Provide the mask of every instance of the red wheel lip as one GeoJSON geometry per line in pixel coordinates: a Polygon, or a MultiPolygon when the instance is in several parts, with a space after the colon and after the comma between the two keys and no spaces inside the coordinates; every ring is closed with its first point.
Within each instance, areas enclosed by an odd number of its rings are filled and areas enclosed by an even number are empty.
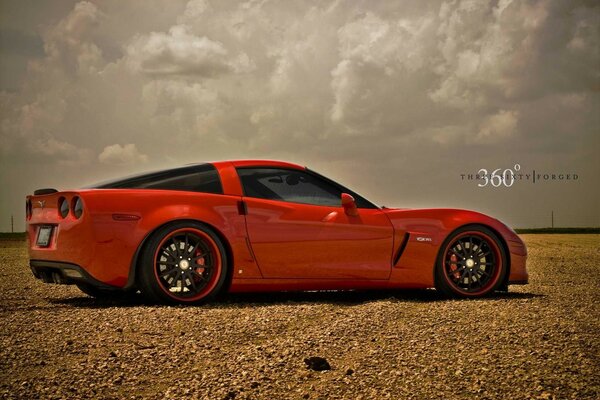
{"type": "Polygon", "coordinates": [[[158,285],[162,292],[172,299],[178,302],[194,302],[200,300],[208,295],[218,283],[222,268],[222,259],[220,250],[213,238],[205,232],[199,229],[186,227],[175,230],[171,232],[161,240],[155,251],[153,261],[153,272],[158,285]],[[160,250],[164,244],[174,236],[183,232],[188,232],[199,236],[205,240],[213,252],[215,259],[214,271],[208,284],[202,289],[200,293],[192,297],[178,297],[173,295],[170,291],[166,290],[161,283],[157,268],[157,258],[160,250]]]}
{"type": "Polygon", "coordinates": [[[453,237],[444,249],[442,262],[443,272],[443,276],[446,282],[451,286],[454,291],[458,292],[461,296],[470,297],[475,297],[483,295],[489,292],[497,283],[501,275],[501,270],[504,263],[504,259],[498,245],[494,239],[486,233],[476,230],[461,232],[461,233],[453,237]],[[489,244],[493,251],[497,261],[493,279],[482,288],[475,292],[467,292],[456,286],[455,283],[450,280],[446,271],[446,256],[451,246],[458,240],[465,236],[478,236],[484,239],[489,244]]]}

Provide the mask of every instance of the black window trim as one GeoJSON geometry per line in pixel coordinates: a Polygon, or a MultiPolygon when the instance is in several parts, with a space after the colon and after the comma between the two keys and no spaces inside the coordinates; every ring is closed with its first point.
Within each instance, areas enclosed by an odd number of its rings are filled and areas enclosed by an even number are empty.
{"type": "Polygon", "coordinates": [[[219,170],[211,163],[200,163],[198,164],[186,165],[178,167],[140,173],[125,177],[106,181],[87,186],[84,188],[94,189],[121,190],[155,190],[176,191],[190,193],[208,194],[221,195],[225,195],[221,176],[219,170]],[[214,171],[218,181],[220,192],[216,193],[212,192],[206,192],[191,190],[171,189],[159,188],[161,189],[151,188],[137,188],[121,187],[122,185],[126,185],[131,182],[144,177],[178,171],[183,175],[187,173],[203,172],[210,171],[214,171]]]}
{"type": "MultiPolygon", "coordinates": [[[[238,170],[251,169],[275,169],[296,172],[300,171],[304,172],[333,186],[343,193],[351,194],[355,199],[360,198],[371,207],[361,207],[357,205],[358,209],[376,209],[380,210],[381,208],[364,197],[333,180],[314,171],[306,167],[300,169],[291,167],[282,167],[270,165],[265,165],[259,164],[257,165],[235,167],[237,173],[238,170]]],[[[307,205],[314,206],[331,208],[335,206],[330,206],[307,203],[294,202],[285,200],[271,199],[267,199],[259,197],[247,196],[246,191],[239,175],[237,174],[244,197],[255,198],[266,200],[286,203],[307,205]]],[[[340,204],[339,208],[343,207],[340,204]]]]}

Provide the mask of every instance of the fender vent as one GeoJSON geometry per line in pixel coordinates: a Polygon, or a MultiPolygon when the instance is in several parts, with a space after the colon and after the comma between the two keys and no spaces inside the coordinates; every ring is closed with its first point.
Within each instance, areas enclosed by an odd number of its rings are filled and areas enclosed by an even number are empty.
{"type": "Polygon", "coordinates": [[[399,261],[400,258],[407,245],[410,235],[407,231],[404,236],[396,254],[394,258],[393,265],[394,266],[396,266],[399,261]]]}

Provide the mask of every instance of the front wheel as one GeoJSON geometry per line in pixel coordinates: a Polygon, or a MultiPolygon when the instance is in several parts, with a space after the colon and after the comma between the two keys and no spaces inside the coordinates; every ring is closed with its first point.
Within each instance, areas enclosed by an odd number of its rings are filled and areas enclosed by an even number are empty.
{"type": "Polygon", "coordinates": [[[194,222],[179,222],[162,228],[152,235],[142,253],[140,269],[140,281],[142,292],[153,301],[186,304],[205,302],[215,296],[223,286],[225,281],[227,260],[223,245],[218,237],[210,228],[203,224],[194,222]]]}
{"type": "Polygon", "coordinates": [[[497,235],[490,230],[482,226],[469,226],[458,229],[443,243],[437,262],[435,271],[436,283],[436,288],[446,295],[454,297],[480,297],[492,293],[501,286],[508,269],[508,262],[506,253],[497,235]]]}

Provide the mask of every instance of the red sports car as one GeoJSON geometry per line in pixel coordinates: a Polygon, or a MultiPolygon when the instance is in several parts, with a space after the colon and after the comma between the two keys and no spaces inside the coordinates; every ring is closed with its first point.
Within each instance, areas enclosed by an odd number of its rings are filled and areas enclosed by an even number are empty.
{"type": "Polygon", "coordinates": [[[184,303],[204,302],[221,292],[384,289],[395,288],[436,288],[448,296],[477,297],[499,290],[507,290],[509,284],[527,284],[526,247],[516,233],[498,220],[473,211],[450,209],[399,209],[379,207],[347,188],[307,168],[287,162],[255,160],[206,163],[159,171],[103,183],[81,190],[59,192],[53,189],[39,189],[25,201],[31,270],[36,277],[48,283],[75,284],[85,293],[98,297],[139,290],[153,301],[184,303]]]}

